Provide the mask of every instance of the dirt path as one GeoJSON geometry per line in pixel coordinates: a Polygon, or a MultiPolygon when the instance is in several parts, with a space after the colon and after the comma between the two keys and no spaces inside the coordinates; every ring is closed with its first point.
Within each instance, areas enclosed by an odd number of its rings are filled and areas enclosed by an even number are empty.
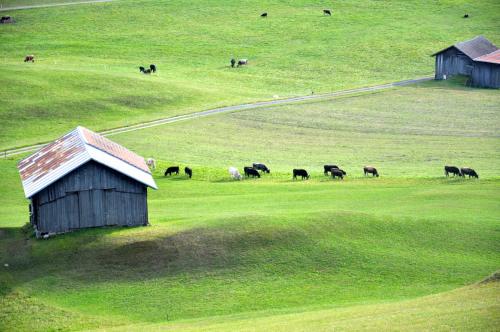
{"type": "MultiPolygon", "coordinates": [[[[124,127],[103,131],[100,134],[107,136],[154,127],[166,124],[193,119],[223,113],[232,112],[269,106],[288,104],[312,100],[317,100],[348,95],[352,94],[375,91],[413,84],[431,80],[434,77],[423,77],[425,78],[414,79],[379,85],[352,89],[322,94],[296,97],[237,105],[217,108],[189,114],[160,119],[152,121],[124,127]]],[[[0,157],[7,157],[37,150],[44,146],[46,143],[26,147],[9,149],[0,152],[0,157]]]]}
{"type": "Polygon", "coordinates": [[[30,9],[42,8],[51,7],[63,6],[74,5],[85,4],[98,3],[102,3],[116,1],[114,0],[89,0],[87,1],[70,2],[62,3],[45,4],[37,5],[16,6],[12,7],[1,7],[0,10],[1,11],[19,10],[30,9]]]}

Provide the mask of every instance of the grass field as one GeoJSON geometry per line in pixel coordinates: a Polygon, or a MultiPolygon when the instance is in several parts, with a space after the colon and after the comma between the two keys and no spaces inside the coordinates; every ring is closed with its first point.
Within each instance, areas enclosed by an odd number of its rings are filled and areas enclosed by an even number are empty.
{"type": "Polygon", "coordinates": [[[2,45],[0,52],[0,101],[0,149],[47,141],[79,124],[100,130],[213,107],[258,100],[330,91],[428,75],[433,72],[433,59],[428,55],[455,42],[483,34],[495,43],[500,44],[500,25],[497,17],[500,7],[497,1],[482,1],[471,4],[467,1],[419,2],[399,1],[364,1],[362,6],[352,1],[329,4],[301,0],[292,2],[266,1],[254,2],[200,1],[195,4],[190,1],[133,1],[121,0],[116,2],[7,12],[15,17],[17,24],[0,26],[2,45]],[[230,56],[250,59],[250,65],[236,70],[228,67],[230,56]],[[154,63],[160,68],[158,74],[150,76],[139,75],[138,66],[154,63]],[[24,55],[36,54],[37,63],[22,63],[24,55]],[[324,17],[321,10],[331,6],[335,14],[331,17],[324,17]],[[269,17],[265,20],[258,17],[262,11],[269,11],[269,17]],[[466,21],[461,18],[465,11],[472,17],[466,21]]]}
{"type": "MultiPolygon", "coordinates": [[[[153,174],[160,190],[148,192],[150,227],[90,229],[36,241],[25,225],[29,212],[15,164],[23,157],[0,159],[0,331],[95,330],[249,331],[410,330],[497,331],[500,321],[499,282],[476,283],[499,269],[500,163],[500,94],[495,90],[465,88],[462,79],[434,82],[300,104],[267,107],[195,119],[109,137],[145,157],[157,158],[160,167],[153,174]],[[267,163],[272,172],[260,179],[230,180],[227,168],[248,166],[255,161],[267,163]],[[443,165],[471,166],[479,172],[479,179],[443,178],[443,165]],[[334,180],[321,174],[324,163],[337,163],[349,173],[344,181],[334,180]],[[190,181],[183,175],[165,178],[161,171],[171,164],[193,167],[194,175],[190,181]],[[292,181],[291,168],[309,169],[312,179],[292,181]],[[366,163],[377,166],[381,178],[365,178],[361,171],[366,163]]],[[[199,1],[122,0],[109,3],[4,12],[15,17],[17,24],[0,26],[0,150],[54,139],[80,124],[96,131],[224,105],[337,90],[429,75],[433,70],[432,53],[455,42],[482,34],[500,45],[499,3],[495,1],[439,1],[379,1],[320,3],[309,1],[199,1]],[[231,56],[251,59],[248,67],[232,69],[227,66],[231,56]],[[155,63],[160,72],[149,77],[138,73],[137,66],[155,63]],[[21,59],[30,52],[37,55],[37,63],[24,64],[21,59]],[[333,17],[322,17],[322,8],[332,7],[333,17]],[[262,11],[270,13],[268,19],[259,19],[262,11]],[[467,20],[460,18],[466,12],[472,16],[467,20]]],[[[0,1],[1,6],[45,3],[49,0],[0,1]]]]}
{"type": "Polygon", "coordinates": [[[0,310],[6,329],[19,325],[34,331],[45,326],[76,329],[114,327],[140,329],[232,330],[270,325],[286,331],[292,326],[301,331],[311,324],[321,330],[333,325],[348,329],[387,327],[420,329],[424,327],[493,330],[498,317],[498,286],[474,287],[422,299],[418,297],[448,291],[474,283],[498,269],[498,217],[500,213],[498,167],[498,92],[466,89],[455,82],[433,83],[299,105],[273,107],[216,116],[117,135],[113,139],[142,154],[157,158],[160,166],[155,175],[160,190],[150,192],[149,201],[151,228],[87,230],[44,241],[31,240],[19,229],[26,219],[26,207],[13,158],[0,161],[3,185],[0,205],[9,207],[1,210],[0,261],[9,263],[9,268],[1,270],[4,310],[0,310]],[[229,164],[241,167],[256,159],[267,163],[273,172],[260,180],[230,181],[226,171],[229,164]],[[444,179],[441,166],[446,163],[474,165],[480,175],[480,180],[444,179]],[[181,176],[164,179],[160,170],[172,163],[194,167],[193,180],[181,176]],[[349,173],[345,181],[333,181],[321,174],[324,162],[340,163],[349,173]],[[313,176],[309,181],[291,181],[290,168],[298,166],[309,168],[313,176]],[[381,178],[362,178],[361,167],[366,161],[378,165],[381,178]],[[36,308],[28,320],[22,312],[25,308],[36,308]]]}

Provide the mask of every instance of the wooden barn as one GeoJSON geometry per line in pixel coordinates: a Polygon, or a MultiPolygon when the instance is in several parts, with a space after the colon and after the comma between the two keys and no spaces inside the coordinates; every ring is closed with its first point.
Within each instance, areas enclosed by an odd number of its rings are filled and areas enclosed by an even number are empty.
{"type": "Polygon", "coordinates": [[[500,88],[500,52],[496,46],[482,36],[478,36],[473,39],[455,44],[434,54],[435,58],[435,80],[446,79],[455,75],[464,75],[469,76],[469,84],[476,87],[495,88],[500,88]]]}
{"type": "Polygon", "coordinates": [[[143,158],[121,146],[83,127],[78,128],[42,148],[37,152],[19,162],[18,166],[26,198],[30,199],[30,223],[34,226],[37,236],[67,232],[76,229],[105,226],[136,226],[148,224],[147,187],[158,189],[143,158]]]}

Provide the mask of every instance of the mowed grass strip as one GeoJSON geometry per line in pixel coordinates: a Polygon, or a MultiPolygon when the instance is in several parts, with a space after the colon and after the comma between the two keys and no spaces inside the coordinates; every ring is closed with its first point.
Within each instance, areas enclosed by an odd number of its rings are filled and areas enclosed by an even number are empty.
{"type": "Polygon", "coordinates": [[[221,106],[275,98],[324,92],[413,78],[431,74],[434,67],[430,54],[457,41],[483,34],[495,43],[500,44],[499,25],[495,14],[500,5],[495,1],[481,1],[472,7],[465,2],[441,3],[397,1],[385,2],[367,1],[361,6],[353,2],[332,4],[333,16],[328,18],[321,13],[325,6],[307,1],[230,3],[223,1],[177,2],[124,0],[108,3],[5,12],[15,17],[17,24],[1,25],[2,48],[0,52],[0,97],[0,149],[48,141],[79,124],[102,130],[134,123],[221,106]],[[160,68],[158,74],[146,76],[139,73],[138,66],[154,63],[160,68]],[[229,58],[249,58],[249,66],[237,69],[229,69],[229,58]],[[36,54],[36,63],[22,63],[25,54],[36,54]],[[268,19],[261,19],[259,15],[264,11],[270,12],[268,19]],[[467,20],[461,19],[465,11],[472,16],[467,20]]]}

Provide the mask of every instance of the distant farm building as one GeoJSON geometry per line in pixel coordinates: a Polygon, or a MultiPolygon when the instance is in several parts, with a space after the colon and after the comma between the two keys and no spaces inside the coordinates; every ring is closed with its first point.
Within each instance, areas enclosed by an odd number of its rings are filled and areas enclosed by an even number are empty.
{"type": "Polygon", "coordinates": [[[477,87],[496,88],[500,88],[500,50],[492,43],[482,36],[478,36],[473,39],[455,44],[434,54],[435,58],[435,79],[438,80],[446,79],[454,75],[464,75],[469,76],[469,85],[477,87]]]}
{"type": "Polygon", "coordinates": [[[124,226],[148,225],[147,194],[147,187],[157,188],[150,172],[143,158],[121,146],[83,127],[78,128],[42,148],[32,155],[19,162],[18,166],[26,198],[30,199],[30,223],[34,226],[37,236],[54,233],[61,233],[82,228],[119,225],[124,226]]]}

